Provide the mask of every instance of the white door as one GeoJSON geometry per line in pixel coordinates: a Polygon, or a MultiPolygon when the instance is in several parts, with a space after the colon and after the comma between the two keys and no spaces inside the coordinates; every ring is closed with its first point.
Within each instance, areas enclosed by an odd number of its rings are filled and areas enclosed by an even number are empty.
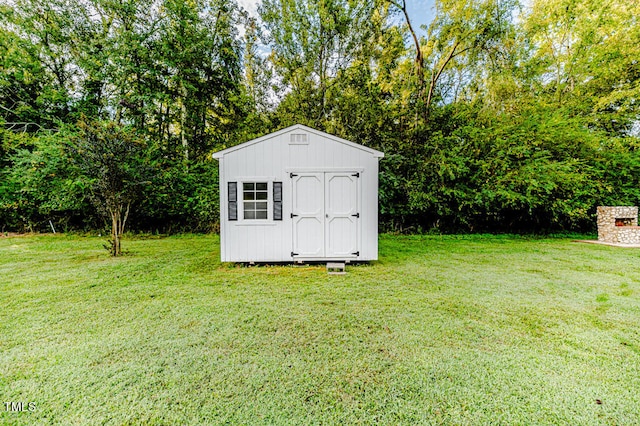
{"type": "Polygon", "coordinates": [[[293,246],[292,257],[324,257],[324,215],[324,173],[302,173],[297,175],[292,174],[293,184],[292,196],[293,246]]]}
{"type": "Polygon", "coordinates": [[[357,227],[359,216],[357,201],[358,173],[325,173],[325,243],[326,257],[357,257],[357,227]]]}
{"type": "Polygon", "coordinates": [[[359,173],[353,172],[327,172],[323,173],[306,173],[292,174],[293,184],[293,209],[292,213],[293,223],[293,257],[307,257],[338,258],[345,259],[358,257],[358,224],[360,215],[358,209],[358,186],[359,173]]]}

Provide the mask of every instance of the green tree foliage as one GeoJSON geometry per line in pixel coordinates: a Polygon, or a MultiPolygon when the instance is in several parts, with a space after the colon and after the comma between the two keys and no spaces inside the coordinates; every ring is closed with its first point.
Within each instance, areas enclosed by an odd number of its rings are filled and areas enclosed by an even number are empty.
{"type": "Polygon", "coordinates": [[[453,110],[451,120],[461,120],[451,134],[441,134],[433,138],[439,147],[426,155],[427,162],[419,170],[431,170],[431,173],[416,173],[412,180],[409,206],[418,213],[432,219],[438,227],[448,230],[461,228],[498,231],[502,229],[521,231],[529,230],[580,229],[585,227],[593,200],[602,189],[596,177],[593,160],[597,153],[597,138],[575,121],[570,121],[553,111],[532,111],[517,118],[488,116],[485,111],[453,110]],[[581,144],[575,144],[575,140],[581,140],[581,144]]]}
{"type": "Polygon", "coordinates": [[[51,86],[51,77],[38,57],[36,47],[27,40],[22,39],[13,32],[0,28],[0,115],[7,124],[5,127],[18,131],[34,132],[43,128],[54,128],[54,121],[59,114],[62,100],[59,94],[51,86]]]}
{"type": "Polygon", "coordinates": [[[97,119],[112,119],[120,123],[130,124],[152,137],[167,157],[199,160],[216,145],[225,141],[233,129],[232,121],[243,116],[239,99],[242,95],[241,78],[241,51],[237,35],[238,10],[234,3],[220,0],[164,1],[133,0],[122,2],[95,0],[72,3],[63,1],[17,0],[12,8],[3,9],[2,17],[13,25],[20,28],[21,38],[30,40],[32,55],[41,61],[40,66],[48,71],[51,89],[66,94],[69,117],[61,111],[56,118],[73,123],[82,115],[97,119]]]}
{"type": "Polygon", "coordinates": [[[534,1],[524,26],[525,34],[531,39],[535,47],[531,53],[532,64],[536,67],[536,80],[541,90],[549,94],[549,101],[559,106],[568,106],[581,114],[590,115],[593,124],[614,134],[623,134],[629,131],[632,124],[637,118],[637,100],[640,93],[640,71],[637,59],[640,55],[640,26],[637,22],[640,6],[637,2],[622,2],[615,0],[607,0],[598,2],[558,0],[553,2],[534,1]]]}
{"type": "MultiPolygon", "coordinates": [[[[141,139],[144,155],[155,167],[152,184],[141,187],[136,213],[129,223],[136,229],[150,231],[215,230],[218,213],[217,163],[211,160],[210,153],[298,122],[386,152],[380,166],[380,197],[381,225],[388,230],[497,231],[593,230],[595,205],[640,203],[639,107],[640,85],[640,11],[638,2],[571,0],[435,0],[433,21],[419,29],[404,0],[263,0],[259,19],[250,17],[233,2],[218,0],[90,0],[71,3],[61,0],[15,0],[0,6],[0,218],[6,228],[43,229],[49,220],[62,227],[101,226],[86,200],[95,177],[88,166],[74,167],[64,149],[70,134],[80,132],[77,119],[86,116],[89,122],[110,122],[121,140],[141,139]],[[16,121],[34,124],[11,127],[16,121]]],[[[91,131],[106,138],[107,128],[97,126],[91,131]]],[[[101,159],[92,157],[98,170],[101,159]]]]}
{"type": "Polygon", "coordinates": [[[282,82],[282,92],[283,98],[280,104],[280,121],[287,123],[299,122],[324,129],[324,123],[331,118],[333,102],[338,95],[334,85],[339,76],[360,61],[368,59],[370,55],[366,48],[368,43],[381,23],[380,9],[372,2],[359,2],[339,0],[316,1],[269,0],[262,2],[261,15],[269,34],[268,41],[271,51],[271,61],[282,82]]]}
{"type": "Polygon", "coordinates": [[[151,181],[151,185],[147,187],[140,202],[138,211],[136,216],[132,218],[132,224],[135,228],[153,232],[178,232],[182,231],[197,232],[213,232],[219,230],[219,208],[218,173],[217,162],[210,161],[195,164],[187,170],[183,167],[162,167],[155,175],[151,181]]]}
{"type": "Polygon", "coordinates": [[[72,158],[81,171],[89,191],[90,198],[100,213],[104,214],[111,223],[111,237],[108,248],[113,256],[121,255],[121,241],[132,205],[141,198],[144,186],[150,184],[151,170],[145,158],[145,146],[130,129],[123,128],[113,122],[79,122],[79,133],[71,140],[70,149],[72,158]]]}
{"type": "MultiPolygon", "coordinates": [[[[46,145],[57,153],[70,137],[59,129],[79,132],[77,121],[84,116],[89,121],[110,121],[121,127],[131,128],[146,143],[145,153],[161,171],[154,179],[155,185],[144,188],[144,201],[133,219],[136,229],[161,231],[191,229],[211,230],[217,219],[217,184],[211,185],[217,177],[217,168],[208,154],[233,140],[250,108],[242,83],[241,50],[237,26],[242,16],[235,3],[221,0],[163,1],[132,0],[119,2],[96,0],[77,2],[30,0],[18,0],[0,8],[0,46],[2,59],[0,81],[0,116],[5,129],[12,129],[0,135],[0,162],[3,174],[10,177],[0,183],[6,220],[2,226],[14,229],[41,229],[48,202],[64,192],[59,181],[52,180],[40,187],[42,195],[25,198],[36,186],[27,181],[26,167],[37,157],[43,168],[61,176],[62,157],[41,154],[46,145]],[[40,144],[43,129],[57,131],[40,144]],[[9,127],[15,121],[34,122],[28,127],[9,127]],[[26,131],[34,135],[14,134],[26,131]]],[[[102,227],[91,208],[85,203],[68,213],[70,226],[102,227]],[[76,216],[87,220],[78,222],[76,216]]],[[[75,171],[75,182],[87,182],[91,165],[86,163],[84,169],[75,171]]],[[[97,162],[92,169],[101,169],[97,162]]]]}
{"type": "Polygon", "coordinates": [[[11,230],[48,231],[51,225],[58,229],[67,230],[81,226],[86,222],[92,222],[95,217],[88,211],[89,203],[83,182],[78,180],[79,171],[72,163],[67,151],[67,143],[70,133],[65,129],[58,133],[45,133],[37,134],[4,132],[5,145],[12,147],[7,163],[0,173],[0,215],[4,226],[11,230]]]}
{"type": "Polygon", "coordinates": [[[496,48],[504,42],[511,26],[510,17],[516,5],[514,1],[478,0],[435,0],[435,19],[428,25],[426,38],[419,37],[408,13],[405,0],[388,0],[393,8],[401,12],[405,19],[406,25],[414,44],[414,87],[408,86],[404,96],[415,105],[418,114],[427,117],[434,102],[446,102],[456,98],[457,91],[474,72],[482,74],[483,70],[478,65],[489,65],[496,55],[496,48]]]}

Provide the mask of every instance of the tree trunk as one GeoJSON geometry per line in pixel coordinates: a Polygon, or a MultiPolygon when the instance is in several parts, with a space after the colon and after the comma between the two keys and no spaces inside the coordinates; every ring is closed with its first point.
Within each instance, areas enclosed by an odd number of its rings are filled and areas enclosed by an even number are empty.
{"type": "Polygon", "coordinates": [[[187,90],[186,88],[182,83],[180,91],[182,97],[180,118],[181,140],[182,145],[184,154],[185,165],[187,165],[189,160],[189,147],[186,133],[185,128],[187,124],[187,106],[186,108],[187,90]]]}
{"type": "MultiPolygon", "coordinates": [[[[425,119],[428,117],[431,98],[425,100],[425,83],[424,60],[422,52],[422,47],[419,39],[413,27],[407,9],[405,0],[401,2],[391,0],[391,5],[392,4],[403,13],[409,31],[412,37],[414,43],[416,54],[414,61],[415,72],[418,85],[418,98],[425,101],[425,105],[423,113],[425,119]]],[[[418,110],[416,114],[420,114],[418,110]]]]}
{"type": "Polygon", "coordinates": [[[119,213],[117,208],[114,208],[110,213],[112,221],[111,237],[109,250],[112,256],[116,256],[120,255],[121,251],[120,244],[120,238],[118,233],[119,227],[119,213]]]}
{"type": "Polygon", "coordinates": [[[456,42],[439,68],[439,69],[432,71],[432,74],[429,87],[425,108],[426,107],[427,113],[429,109],[430,109],[436,85],[442,73],[448,64],[456,54],[456,49],[458,48],[459,42],[456,42]]]}
{"type": "Polygon", "coordinates": [[[130,210],[130,204],[129,202],[123,212],[124,205],[119,205],[109,211],[112,221],[111,238],[109,242],[109,247],[104,246],[109,249],[111,255],[115,257],[122,254],[121,245],[121,241],[130,210]]]}

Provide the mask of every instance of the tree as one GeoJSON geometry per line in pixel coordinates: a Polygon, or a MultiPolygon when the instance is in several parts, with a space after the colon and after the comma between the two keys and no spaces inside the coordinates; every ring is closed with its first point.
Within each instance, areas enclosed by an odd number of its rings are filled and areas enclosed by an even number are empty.
{"type": "Polygon", "coordinates": [[[418,116],[428,118],[434,102],[437,98],[444,99],[444,90],[438,93],[439,85],[447,70],[461,63],[468,69],[473,67],[473,61],[483,60],[483,56],[490,55],[493,47],[500,43],[510,23],[510,16],[515,5],[513,0],[504,1],[494,0],[436,0],[436,14],[434,19],[428,26],[426,39],[418,36],[408,13],[405,0],[387,0],[395,9],[402,13],[413,42],[415,51],[413,72],[416,85],[416,104],[418,116]]]}
{"type": "Polygon", "coordinates": [[[114,228],[112,244],[116,253],[124,226],[163,231],[215,229],[217,195],[216,164],[209,161],[211,151],[299,122],[386,152],[380,175],[381,224],[397,229],[496,230],[586,229],[595,203],[634,203],[638,200],[640,64],[640,2],[613,0],[434,0],[435,18],[419,32],[404,0],[265,0],[260,10],[262,21],[249,18],[234,0],[11,0],[0,6],[0,141],[0,214],[7,227],[40,229],[50,220],[84,217],[96,224],[88,204],[68,202],[87,188],[114,228]],[[65,131],[76,132],[74,156],[82,148],[84,168],[65,167],[67,156],[59,150],[67,138],[65,131]],[[142,185],[145,155],[158,167],[152,185],[142,185]],[[75,124],[82,115],[88,117],[79,130],[75,124]],[[37,133],[38,128],[55,129],[52,134],[37,133]],[[21,128],[6,123],[32,122],[21,128]]]}
{"type": "MultiPolygon", "coordinates": [[[[55,116],[59,106],[59,94],[52,86],[51,76],[38,58],[37,50],[31,42],[20,37],[16,33],[0,28],[0,116],[6,123],[3,127],[11,130],[34,133],[44,128],[49,129],[54,127],[55,116]]],[[[3,13],[0,9],[0,18],[3,13]]]]}
{"type": "Polygon", "coordinates": [[[91,198],[98,211],[106,216],[111,223],[111,237],[107,248],[114,257],[122,254],[121,241],[133,202],[138,200],[144,185],[148,182],[151,175],[151,169],[145,160],[145,145],[131,129],[122,127],[113,122],[83,122],[79,122],[79,133],[73,140],[71,148],[73,157],[83,174],[91,191],[91,198]]]}
{"type": "MultiPolygon", "coordinates": [[[[153,138],[161,150],[163,158],[199,161],[216,146],[224,143],[244,116],[238,99],[242,91],[241,47],[236,26],[240,14],[236,3],[228,0],[193,0],[188,2],[173,0],[129,0],[125,1],[91,0],[72,2],[61,0],[17,0],[10,6],[0,8],[0,30],[7,34],[0,33],[0,53],[6,45],[25,45],[36,66],[44,72],[46,79],[29,79],[36,82],[47,81],[49,93],[57,95],[56,119],[72,124],[83,115],[92,119],[105,119],[132,126],[153,138]]],[[[6,63],[22,55],[9,50],[6,63]]],[[[2,82],[0,77],[0,97],[3,97],[2,82]]],[[[28,70],[29,64],[25,61],[21,68],[28,70]]],[[[12,83],[17,79],[10,74],[12,83]]]]}
{"type": "Polygon", "coordinates": [[[375,3],[371,1],[359,2],[340,0],[313,1],[279,0],[265,0],[259,10],[269,35],[267,42],[272,50],[270,58],[276,71],[281,79],[283,100],[279,106],[288,122],[302,122],[312,126],[324,128],[324,123],[331,116],[332,102],[331,90],[336,78],[358,60],[368,56],[371,52],[368,48],[375,28],[380,26],[383,19],[375,3]]]}
{"type": "Polygon", "coordinates": [[[0,221],[12,228],[32,231],[47,230],[54,224],[56,228],[65,230],[79,223],[88,222],[92,217],[82,183],[78,179],[78,170],[71,161],[65,148],[69,135],[68,129],[62,129],[58,133],[44,132],[37,134],[6,132],[4,136],[8,146],[12,146],[7,159],[7,167],[0,169],[0,221]],[[80,221],[77,216],[83,216],[80,221]]]}
{"type": "Polygon", "coordinates": [[[637,17],[640,13],[640,3],[614,0],[591,1],[587,0],[563,0],[543,1],[539,0],[532,3],[530,12],[524,15],[522,31],[534,44],[528,66],[536,68],[535,77],[541,95],[558,107],[568,107],[572,113],[588,118],[595,127],[607,130],[613,135],[627,135],[639,117],[638,102],[640,95],[640,27],[637,22],[637,17]]]}

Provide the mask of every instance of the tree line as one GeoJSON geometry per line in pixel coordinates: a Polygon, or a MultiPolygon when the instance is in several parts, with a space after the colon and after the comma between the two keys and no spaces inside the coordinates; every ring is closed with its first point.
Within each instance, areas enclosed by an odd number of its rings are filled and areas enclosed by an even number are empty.
{"type": "Polygon", "coordinates": [[[13,0],[0,5],[0,222],[3,232],[96,229],[130,229],[150,232],[215,231],[218,223],[217,165],[210,154],[298,122],[385,152],[380,171],[380,209],[382,230],[402,232],[533,232],[594,230],[596,205],[637,205],[640,201],[640,23],[640,3],[617,0],[435,0],[435,20],[420,30],[402,0],[263,0],[256,20],[232,0],[13,0]]]}

